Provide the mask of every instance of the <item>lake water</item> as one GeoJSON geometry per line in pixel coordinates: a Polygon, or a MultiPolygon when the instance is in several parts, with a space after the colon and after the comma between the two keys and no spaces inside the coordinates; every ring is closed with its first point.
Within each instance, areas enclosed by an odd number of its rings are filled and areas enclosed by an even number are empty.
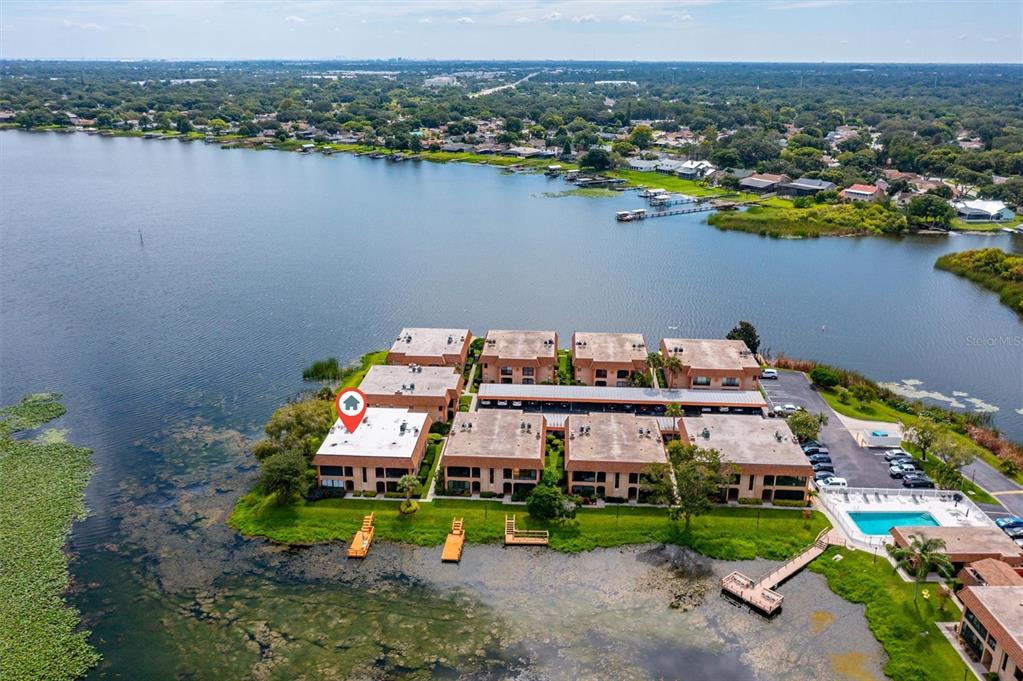
{"type": "MultiPolygon", "coordinates": [[[[569,667],[600,669],[594,656],[615,648],[614,664],[638,676],[656,676],[752,646],[750,618],[732,619],[713,602],[681,617],[698,618],[706,635],[677,640],[626,636],[623,621],[651,632],[668,615],[627,584],[608,591],[612,603],[635,597],[646,609],[580,606],[574,628],[563,622],[526,634],[538,602],[494,594],[500,585],[485,576],[503,552],[474,570],[462,588],[430,570],[415,550],[394,547],[394,569],[360,582],[329,547],[293,553],[238,538],[223,522],[234,498],[252,482],[246,444],[277,405],[302,391],[301,367],[331,353],[347,360],[383,346],[405,325],[556,329],[565,343],[573,330],[640,330],[652,346],[664,335],[721,337],[738,319],[751,319],[772,351],[820,359],[957,400],[997,406],[996,423],[1016,439],[1023,439],[1023,367],[1020,321],[991,294],[931,266],[942,252],[992,245],[1020,251],[1021,239],[1007,235],[930,238],[778,241],[708,228],[699,215],[619,225],[613,212],[642,204],[632,193],[608,199],[544,196],[567,188],[562,181],[465,165],[395,164],[351,157],[222,150],[204,144],[6,132],[0,135],[0,394],[5,403],[44,389],[62,391],[70,413],[56,424],[94,452],[99,469],[86,494],[92,516],[73,530],[75,598],[106,661],[94,676],[113,678],[229,678],[342,677],[344,667],[370,676],[522,672],[570,679],[569,667]],[[487,625],[446,637],[466,611],[487,625]]],[[[810,574],[802,576],[824,616],[807,610],[790,622],[794,636],[829,618],[851,623],[837,638],[852,641],[842,664],[877,675],[879,652],[858,620],[810,574]]],[[[736,654],[736,667],[720,679],[831,678],[827,670],[736,654]]],[[[641,558],[630,550],[617,571],[639,577],[641,558]]],[[[685,618],[664,630],[672,633],[694,625],[685,618]]]]}

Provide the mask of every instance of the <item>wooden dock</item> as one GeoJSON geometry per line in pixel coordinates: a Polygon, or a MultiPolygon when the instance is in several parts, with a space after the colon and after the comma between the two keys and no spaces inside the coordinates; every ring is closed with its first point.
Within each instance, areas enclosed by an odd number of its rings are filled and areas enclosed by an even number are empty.
{"type": "Polygon", "coordinates": [[[721,587],[723,592],[770,618],[782,607],[784,596],[774,590],[782,583],[800,571],[825,551],[830,543],[830,529],[824,529],[817,537],[814,543],[799,554],[775,570],[757,580],[752,579],[738,571],[733,571],[721,580],[721,587]]]}
{"type": "Polygon", "coordinates": [[[732,210],[741,207],[759,203],[759,199],[754,201],[738,202],[715,200],[710,200],[693,205],[689,203],[681,207],[657,211],[623,211],[616,214],[616,221],[624,222],[672,216],[721,210],[732,210]],[[630,213],[631,217],[624,219],[620,216],[625,213],[630,213]]]}
{"type": "Polygon", "coordinates": [[[375,534],[375,529],[373,525],[374,518],[374,514],[372,513],[364,517],[361,529],[355,533],[348,550],[348,558],[357,558],[361,559],[366,557],[375,534]]]}
{"type": "Polygon", "coordinates": [[[442,551],[442,562],[459,562],[462,554],[465,538],[463,523],[463,518],[453,518],[451,531],[447,536],[442,551]]]}
{"type": "Polygon", "coordinates": [[[546,546],[549,542],[549,532],[546,530],[518,530],[516,527],[515,515],[506,515],[505,526],[505,545],[541,545],[546,546]]]}

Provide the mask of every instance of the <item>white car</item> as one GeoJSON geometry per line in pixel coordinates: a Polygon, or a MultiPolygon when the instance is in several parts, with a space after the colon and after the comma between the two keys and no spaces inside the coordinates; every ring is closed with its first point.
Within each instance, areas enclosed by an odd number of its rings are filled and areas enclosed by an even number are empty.
{"type": "Polygon", "coordinates": [[[775,369],[768,368],[762,370],[761,379],[778,379],[778,371],[775,369]]]}
{"type": "Polygon", "coordinates": [[[775,408],[775,412],[785,416],[789,416],[796,413],[800,408],[793,404],[784,404],[775,408]]]}
{"type": "Polygon", "coordinates": [[[832,489],[847,488],[848,484],[846,478],[837,477],[833,477],[822,480],[817,483],[818,487],[824,489],[832,489]]]}

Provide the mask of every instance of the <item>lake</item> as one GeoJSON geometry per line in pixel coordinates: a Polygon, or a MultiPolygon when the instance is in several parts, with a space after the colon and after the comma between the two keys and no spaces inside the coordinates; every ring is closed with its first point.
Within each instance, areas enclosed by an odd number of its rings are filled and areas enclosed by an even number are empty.
{"type": "MultiPolygon", "coordinates": [[[[603,625],[524,633],[534,602],[500,597],[485,565],[469,571],[465,587],[454,586],[414,550],[395,547],[394,568],[374,579],[354,580],[328,547],[292,553],[238,537],[223,524],[232,502],[252,481],[252,464],[244,449],[275,407],[302,391],[301,368],[329,354],[349,360],[383,346],[405,325],[555,329],[565,345],[573,330],[641,331],[652,346],[664,335],[720,337],[740,319],[750,319],[771,351],[819,359],[975,407],[997,407],[996,424],[1011,436],[1023,440],[1023,365],[1020,320],[991,294],[932,265],[943,252],[988,246],[1023,251],[1023,239],[1005,234],[940,238],[773,240],[708,228],[700,214],[618,225],[614,212],[642,205],[633,193],[604,199],[548,196],[569,188],[560,180],[461,164],[389,163],[361,158],[218,149],[199,143],[7,132],[0,134],[0,396],[5,404],[42,389],[63,392],[69,414],[57,423],[73,441],[94,448],[98,471],[86,494],[92,515],[73,529],[75,598],[106,662],[93,676],[108,678],[228,678],[339,674],[325,637],[354,637],[345,659],[366,675],[491,674],[530,669],[543,676],[568,677],[560,645],[577,651],[567,659],[585,670],[624,626],[599,608],[580,609],[578,622],[600,617],[603,625]],[[428,624],[475,612],[491,634],[460,631],[460,644],[428,627],[445,662],[432,659],[405,634],[381,644],[378,632],[400,630],[409,611],[428,624]]],[[[623,643],[613,663],[650,677],[746,646],[749,618],[732,622],[714,598],[683,617],[702,619],[709,633],[673,647],[667,639],[623,643]]],[[[861,616],[842,635],[867,675],[880,669],[861,616]]],[[[773,678],[762,660],[742,658],[726,678],[773,678]]],[[[823,588],[817,604],[841,622],[849,606],[823,588]]],[[[628,552],[618,571],[639,576],[640,556],[628,552]]],[[[667,612],[646,607],[647,617],[659,623],[667,612]]],[[[621,584],[614,593],[646,593],[621,584]]],[[[819,576],[798,577],[821,588],[819,576]]]]}

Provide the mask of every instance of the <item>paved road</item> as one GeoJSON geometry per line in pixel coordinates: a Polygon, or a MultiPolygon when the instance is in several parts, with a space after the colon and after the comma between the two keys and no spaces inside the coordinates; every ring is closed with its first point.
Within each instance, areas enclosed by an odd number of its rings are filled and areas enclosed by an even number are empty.
{"type": "Polygon", "coordinates": [[[770,404],[777,405],[790,403],[804,408],[813,413],[825,413],[829,418],[828,424],[822,430],[818,439],[829,448],[836,473],[847,480],[850,487],[901,488],[901,481],[890,477],[888,471],[888,465],[884,460],[881,452],[861,447],[823,398],[814,390],[804,374],[792,372],[779,372],[778,380],[763,380],[761,384],[770,404]]]}
{"type": "Polygon", "coordinates": [[[983,460],[978,459],[971,465],[963,468],[963,475],[985,489],[999,500],[1004,508],[999,508],[986,504],[980,506],[990,515],[996,517],[1009,513],[1023,517],[1023,487],[1005,477],[1003,474],[983,460]]]}

